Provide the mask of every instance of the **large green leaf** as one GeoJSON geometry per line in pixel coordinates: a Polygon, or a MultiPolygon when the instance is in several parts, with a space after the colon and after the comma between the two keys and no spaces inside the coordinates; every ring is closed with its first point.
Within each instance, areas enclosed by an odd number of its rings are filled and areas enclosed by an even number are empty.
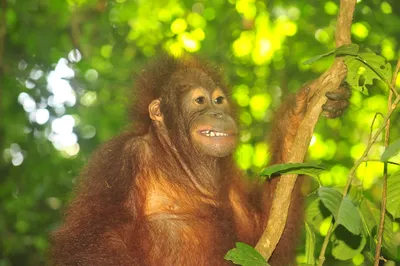
{"type": "Polygon", "coordinates": [[[336,259],[341,260],[347,260],[351,259],[358,254],[360,254],[364,248],[367,242],[367,237],[362,235],[354,236],[356,235],[348,235],[348,231],[342,227],[338,227],[335,231],[332,243],[332,254],[336,259]]]}
{"type": "Polygon", "coordinates": [[[387,203],[386,208],[387,210],[393,217],[395,219],[400,217],[400,171],[397,171],[388,178],[387,183],[387,203]]]}
{"type": "Polygon", "coordinates": [[[347,230],[356,235],[361,234],[362,225],[360,216],[356,208],[350,200],[346,197],[342,199],[342,194],[334,189],[325,187],[318,188],[318,194],[320,198],[323,203],[333,215],[335,219],[336,223],[343,225],[347,230]]]}
{"type": "Polygon", "coordinates": [[[381,161],[388,161],[391,157],[396,155],[396,154],[400,152],[400,139],[397,140],[393,142],[386,148],[384,152],[381,156],[381,161]]]}
{"type": "MultiPolygon", "coordinates": [[[[365,231],[371,236],[374,242],[377,240],[375,239],[380,221],[380,211],[373,203],[366,199],[364,199],[361,204],[359,209],[363,220],[366,226],[367,227],[365,231]]],[[[397,256],[397,248],[394,244],[393,222],[389,216],[385,214],[385,219],[383,237],[383,247],[386,254],[392,258],[397,256]]]]}
{"type": "Polygon", "coordinates": [[[236,244],[236,248],[234,248],[228,251],[224,258],[231,261],[236,264],[244,266],[267,266],[269,265],[259,252],[249,245],[245,244],[246,243],[237,242],[236,244]]]}
{"type": "Polygon", "coordinates": [[[302,174],[312,176],[316,178],[318,178],[319,174],[326,169],[314,163],[289,163],[287,164],[277,164],[269,166],[263,169],[260,174],[262,176],[270,176],[274,174],[302,174]]]}

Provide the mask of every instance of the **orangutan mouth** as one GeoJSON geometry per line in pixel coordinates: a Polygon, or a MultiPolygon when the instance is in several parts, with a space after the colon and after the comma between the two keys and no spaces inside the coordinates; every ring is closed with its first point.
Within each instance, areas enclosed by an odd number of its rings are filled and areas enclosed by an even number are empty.
{"type": "Polygon", "coordinates": [[[224,137],[229,136],[229,134],[222,132],[215,131],[211,130],[202,130],[204,131],[200,131],[200,135],[201,134],[208,137],[224,137]]]}

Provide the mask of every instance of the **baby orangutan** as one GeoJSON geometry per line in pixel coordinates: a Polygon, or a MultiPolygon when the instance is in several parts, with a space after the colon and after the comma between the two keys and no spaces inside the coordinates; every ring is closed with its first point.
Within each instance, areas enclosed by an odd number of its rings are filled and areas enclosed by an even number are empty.
{"type": "MultiPolygon", "coordinates": [[[[256,244],[266,225],[277,178],[263,184],[247,184],[242,174],[235,165],[232,155],[237,143],[239,132],[228,89],[219,73],[212,67],[193,59],[163,58],[141,73],[136,82],[132,112],[134,129],[112,139],[97,150],[82,173],[76,189],[76,194],[66,213],[65,222],[52,236],[52,265],[91,265],[95,266],[130,265],[233,265],[224,259],[224,255],[240,241],[252,245],[256,244]]],[[[307,106],[308,89],[303,89],[287,101],[279,111],[272,134],[271,147],[271,164],[280,163],[287,154],[307,106]]],[[[302,200],[298,186],[293,192],[287,225],[280,241],[269,262],[274,266],[294,263],[296,242],[302,223],[302,200]]],[[[331,93],[324,108],[332,116],[339,115],[347,104],[346,92],[331,93]]]]}

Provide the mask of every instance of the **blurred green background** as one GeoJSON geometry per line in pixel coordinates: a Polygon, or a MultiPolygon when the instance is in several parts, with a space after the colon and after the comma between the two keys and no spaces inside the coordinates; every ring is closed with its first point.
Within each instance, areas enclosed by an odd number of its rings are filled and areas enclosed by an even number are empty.
{"type": "MultiPolygon", "coordinates": [[[[45,265],[48,246],[48,234],[60,224],[61,213],[68,200],[77,175],[95,148],[118,133],[129,128],[125,107],[132,100],[128,96],[134,80],[134,73],[140,72],[146,63],[163,50],[178,55],[185,53],[196,53],[221,66],[233,91],[233,99],[238,104],[241,133],[241,142],[235,155],[241,168],[253,177],[268,158],[268,148],[264,141],[266,135],[270,130],[270,121],[283,96],[300,88],[302,84],[316,77],[330,66],[333,58],[327,58],[308,66],[302,64],[307,58],[334,49],[334,34],[339,1],[307,0],[264,1],[248,0],[177,1],[167,0],[109,0],[68,0],[62,1],[40,0],[0,0],[0,260],[0,266],[19,265],[45,265]]],[[[366,147],[374,115],[378,112],[385,113],[387,104],[387,89],[379,82],[369,87],[370,97],[353,91],[350,108],[342,118],[333,120],[321,119],[317,126],[307,159],[333,167],[331,171],[321,175],[321,184],[340,186],[345,185],[347,172],[366,147]]],[[[358,0],[351,32],[353,42],[382,55],[394,65],[400,54],[400,1],[358,0]]],[[[382,164],[371,162],[360,167],[357,176],[367,195],[378,204],[380,200],[382,164]]],[[[369,157],[378,159],[383,149],[382,143],[376,143],[369,157]]],[[[392,139],[400,138],[400,123],[395,121],[392,126],[392,139]]],[[[399,223],[395,223],[394,230],[400,246],[399,223]]],[[[365,259],[358,257],[349,264],[360,265],[365,259]]],[[[326,225],[321,224],[320,233],[326,234],[326,225]]],[[[305,248],[299,247],[300,260],[305,248]]],[[[375,127],[383,120],[378,116],[375,127]]],[[[393,161],[400,163],[400,154],[393,161]]],[[[389,172],[393,172],[396,167],[389,166],[389,172]]],[[[396,110],[394,120],[400,115],[396,110]]]]}

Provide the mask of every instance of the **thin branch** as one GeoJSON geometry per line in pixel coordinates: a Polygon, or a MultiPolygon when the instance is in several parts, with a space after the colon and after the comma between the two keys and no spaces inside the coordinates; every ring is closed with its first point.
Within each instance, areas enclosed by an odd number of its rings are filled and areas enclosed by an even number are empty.
{"type": "MultiPolygon", "coordinates": [[[[390,88],[392,93],[397,97],[399,97],[400,96],[396,89],[396,82],[398,74],[400,70],[400,59],[399,59],[396,65],[396,66],[393,77],[392,76],[392,81],[390,82],[387,80],[385,81],[386,83],[390,88]]],[[[389,94],[389,102],[390,102],[393,96],[389,94]]]]}
{"type": "Polygon", "coordinates": [[[373,134],[373,129],[377,116],[380,115],[384,120],[384,115],[382,113],[378,112],[377,112],[374,117],[372,121],[370,129],[370,133],[368,141],[368,143],[371,143],[371,138],[373,134]]]}
{"type": "MultiPolygon", "coordinates": [[[[286,163],[297,163],[303,161],[307,151],[315,126],[322,111],[322,106],[326,101],[325,94],[329,91],[333,91],[339,87],[347,72],[343,59],[337,57],[330,68],[317,79],[313,81],[309,84],[311,98],[304,118],[298,130],[291,149],[291,153],[286,163]]],[[[280,179],[275,191],[267,227],[255,248],[268,260],[279,241],[285,227],[293,189],[296,181],[297,175],[283,175],[280,179]]],[[[337,47],[351,43],[350,31],[356,0],[341,0],[335,36],[336,40],[335,42],[337,47]]]]}
{"type": "MultiPolygon", "coordinates": [[[[399,97],[399,93],[397,91],[395,87],[395,82],[397,81],[394,81],[394,83],[386,82],[389,86],[390,88],[390,92],[392,93],[397,97],[399,97]]],[[[395,70],[398,72],[398,69],[395,70]]]]}
{"type": "MultiPolygon", "coordinates": [[[[377,237],[377,243],[374,264],[374,266],[378,266],[379,265],[383,234],[385,218],[386,211],[387,197],[387,183],[388,173],[387,171],[388,165],[386,162],[384,165],[383,186],[382,193],[382,197],[380,219],[379,229],[377,237]]],[[[391,84],[393,88],[389,91],[388,102],[388,112],[392,109],[393,94],[395,94],[398,99],[399,95],[395,89],[396,80],[400,67],[400,58],[397,63],[396,69],[392,79],[392,83],[391,84]]],[[[390,133],[390,118],[389,118],[386,125],[385,132],[385,139],[384,145],[386,149],[389,145],[390,133]]]]}

